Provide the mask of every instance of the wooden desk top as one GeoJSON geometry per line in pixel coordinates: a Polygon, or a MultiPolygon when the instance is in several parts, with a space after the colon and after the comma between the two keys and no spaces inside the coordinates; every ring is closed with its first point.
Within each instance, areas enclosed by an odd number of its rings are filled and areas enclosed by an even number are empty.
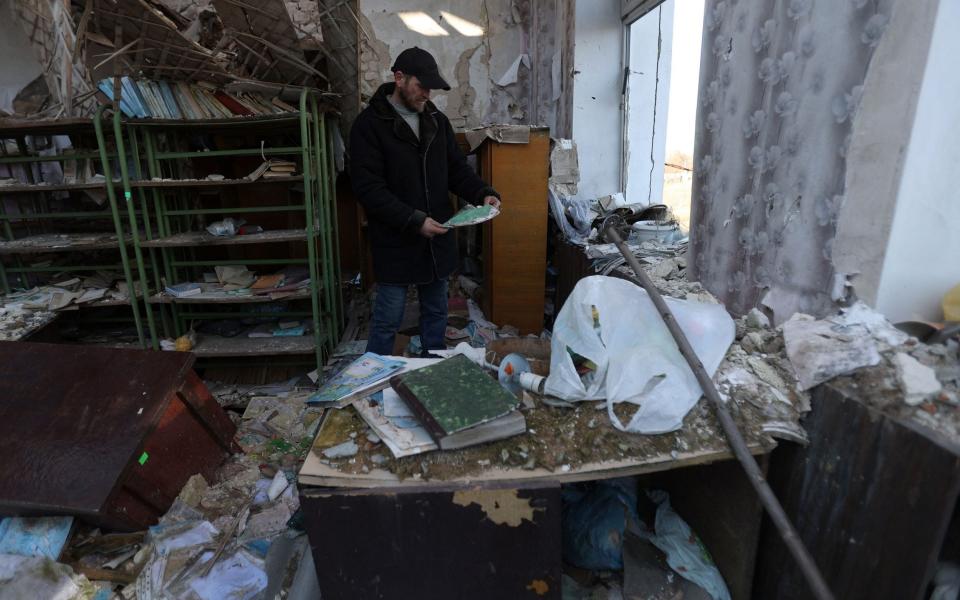
{"type": "MultiPolygon", "coordinates": [[[[347,488],[450,487],[474,487],[486,485],[525,484],[540,482],[573,482],[642,474],[731,459],[733,455],[711,407],[702,399],[688,414],[680,431],[651,436],[620,432],[612,429],[605,410],[595,410],[596,402],[581,403],[577,409],[550,408],[540,405],[532,411],[548,411],[558,414],[558,430],[545,436],[531,431],[531,411],[527,412],[529,432],[506,440],[456,451],[438,451],[387,461],[384,468],[371,468],[365,474],[357,466],[367,461],[362,449],[354,461],[325,461],[321,451],[332,444],[315,445],[308,454],[299,475],[300,485],[347,488]],[[532,469],[503,464],[494,458],[488,465],[477,466],[501,449],[536,443],[537,439],[545,437],[563,445],[563,450],[573,456],[586,441],[566,434],[567,423],[573,419],[596,421],[595,430],[622,442],[612,454],[608,448],[606,458],[556,466],[551,470],[542,466],[532,469]],[[424,460],[435,462],[432,470],[439,472],[441,465],[464,465],[463,473],[448,477],[412,476],[403,478],[397,475],[398,467],[415,465],[424,460]]],[[[756,455],[772,452],[777,443],[759,430],[760,423],[753,407],[745,402],[734,415],[743,430],[751,452],[756,455]]],[[[380,445],[374,452],[390,457],[389,450],[380,445]]],[[[543,428],[542,419],[536,427],[543,428]]],[[[362,442],[362,434],[355,437],[362,442]]]]}

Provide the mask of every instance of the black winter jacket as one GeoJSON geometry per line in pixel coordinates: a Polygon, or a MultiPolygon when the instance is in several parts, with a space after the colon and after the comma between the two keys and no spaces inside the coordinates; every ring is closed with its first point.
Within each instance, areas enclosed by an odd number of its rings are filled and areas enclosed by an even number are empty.
{"type": "Polygon", "coordinates": [[[452,231],[429,239],[420,235],[419,230],[427,216],[442,224],[454,214],[454,208],[448,196],[448,191],[474,204],[481,204],[486,195],[498,195],[483,182],[469,165],[457,145],[449,120],[429,101],[420,116],[420,140],[387,99],[394,92],[395,83],[388,83],[381,86],[353,124],[350,137],[350,173],[353,190],[366,212],[376,281],[387,284],[422,284],[447,277],[455,270],[458,260],[456,238],[452,231]]]}

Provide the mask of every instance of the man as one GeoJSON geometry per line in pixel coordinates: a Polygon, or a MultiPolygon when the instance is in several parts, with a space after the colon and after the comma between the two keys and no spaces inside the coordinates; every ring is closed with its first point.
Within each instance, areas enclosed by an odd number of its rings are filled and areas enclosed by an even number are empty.
{"type": "Polygon", "coordinates": [[[453,193],[471,203],[499,206],[499,195],[477,176],[458,147],[449,121],[430,100],[431,89],[451,90],[439,72],[435,59],[427,51],[414,47],[403,51],[392,66],[393,82],[383,84],[354,122],[350,138],[350,172],[353,189],[366,212],[377,289],[367,350],[379,354],[392,354],[396,334],[401,324],[408,285],[417,285],[420,307],[420,333],[423,351],[443,349],[447,319],[447,280],[457,266],[458,256],[455,236],[442,226],[455,212],[447,192],[453,193]]]}

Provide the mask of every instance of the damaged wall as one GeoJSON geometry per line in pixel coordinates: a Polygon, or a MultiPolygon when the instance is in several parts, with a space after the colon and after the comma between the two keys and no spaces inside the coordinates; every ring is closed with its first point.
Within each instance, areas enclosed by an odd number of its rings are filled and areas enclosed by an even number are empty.
{"type": "Polygon", "coordinates": [[[12,2],[3,2],[0,6],[0,56],[4,57],[0,74],[0,111],[7,114],[14,114],[13,102],[21,90],[43,73],[41,67],[31,52],[24,52],[23,48],[29,48],[31,42],[14,18],[12,7],[12,2]]]}
{"type": "Polygon", "coordinates": [[[622,191],[621,176],[623,139],[622,114],[623,29],[620,1],[606,0],[587,2],[582,0],[576,3],[575,63],[573,99],[573,137],[576,142],[580,159],[580,182],[578,186],[578,197],[590,199],[622,191]]]}
{"type": "Polygon", "coordinates": [[[668,0],[629,26],[629,77],[627,87],[626,137],[624,141],[624,191],[628,202],[650,204],[662,202],[671,72],[675,2],[668,0]]]}
{"type": "Polygon", "coordinates": [[[452,87],[449,92],[435,91],[432,99],[450,119],[455,128],[469,128],[488,123],[548,125],[553,135],[569,135],[569,109],[564,100],[569,84],[563,73],[569,70],[570,55],[566,41],[572,30],[570,0],[548,3],[525,0],[492,0],[481,2],[428,0],[399,13],[396,4],[387,0],[361,1],[361,26],[367,38],[361,48],[361,95],[367,99],[382,82],[391,80],[390,68],[396,55],[405,48],[416,45],[430,51],[437,60],[442,74],[452,87]]]}
{"type": "Polygon", "coordinates": [[[894,7],[916,4],[902,0],[819,2],[808,0],[733,2],[710,0],[706,4],[701,70],[692,211],[692,274],[739,315],[763,302],[779,322],[798,311],[821,315],[833,310],[832,290],[834,281],[833,249],[846,192],[845,181],[849,171],[861,168],[861,159],[850,160],[851,142],[860,122],[857,118],[868,71],[878,68],[871,62],[888,26],[894,7]]]}

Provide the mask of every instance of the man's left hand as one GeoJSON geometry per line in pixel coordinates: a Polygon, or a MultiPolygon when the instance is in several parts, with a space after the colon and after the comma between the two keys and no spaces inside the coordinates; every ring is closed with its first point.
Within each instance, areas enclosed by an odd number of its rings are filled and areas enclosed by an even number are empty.
{"type": "Polygon", "coordinates": [[[486,196],[484,199],[484,205],[488,205],[493,207],[499,210],[500,206],[500,199],[495,196],[486,196]]]}

